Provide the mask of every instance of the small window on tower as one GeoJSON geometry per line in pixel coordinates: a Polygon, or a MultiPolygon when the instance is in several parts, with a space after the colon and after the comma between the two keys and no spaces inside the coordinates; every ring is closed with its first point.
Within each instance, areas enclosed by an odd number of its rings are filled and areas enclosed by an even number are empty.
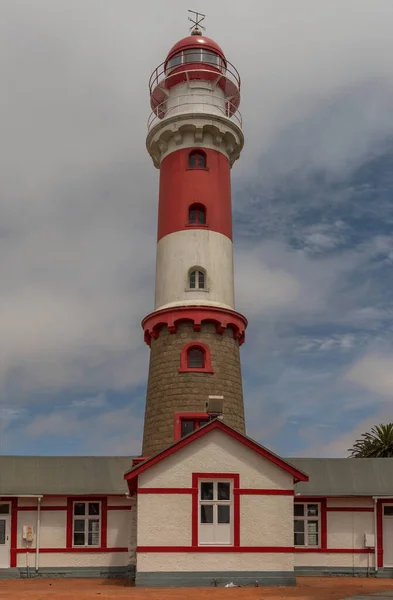
{"type": "Polygon", "coordinates": [[[180,359],[180,365],[179,372],[183,373],[188,372],[193,372],[214,373],[211,363],[211,357],[209,347],[205,344],[201,342],[191,342],[182,348],[180,359]]]}
{"type": "Polygon", "coordinates": [[[206,210],[204,205],[198,204],[192,204],[189,208],[189,219],[188,221],[189,225],[206,225],[206,210]]]}
{"type": "Polygon", "coordinates": [[[204,271],[200,268],[195,268],[197,269],[192,269],[189,273],[189,279],[188,286],[190,290],[206,290],[206,276],[204,271]]]}
{"type": "Polygon", "coordinates": [[[205,365],[205,353],[204,349],[198,346],[193,346],[195,347],[190,347],[187,351],[187,368],[192,369],[203,369],[205,365]]]}
{"type": "Polygon", "coordinates": [[[199,150],[194,150],[196,151],[192,151],[189,155],[189,168],[194,169],[202,169],[206,168],[206,157],[205,153],[199,150]]]}

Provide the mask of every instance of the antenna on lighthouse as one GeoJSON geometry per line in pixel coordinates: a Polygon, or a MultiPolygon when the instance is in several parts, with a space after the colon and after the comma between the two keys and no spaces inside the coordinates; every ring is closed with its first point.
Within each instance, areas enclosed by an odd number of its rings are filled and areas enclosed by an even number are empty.
{"type": "Polygon", "coordinates": [[[189,15],[188,20],[190,21],[194,24],[193,25],[190,29],[191,33],[191,35],[202,35],[202,33],[201,29],[205,30],[205,27],[201,25],[201,22],[205,19],[206,15],[203,14],[192,10],[188,10],[188,12],[193,14],[195,16],[191,17],[189,15]]]}

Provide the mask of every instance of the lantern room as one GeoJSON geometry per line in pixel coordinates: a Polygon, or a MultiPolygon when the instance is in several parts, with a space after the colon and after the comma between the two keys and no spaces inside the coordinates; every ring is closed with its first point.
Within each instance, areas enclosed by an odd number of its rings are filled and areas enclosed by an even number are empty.
{"type": "Polygon", "coordinates": [[[218,115],[232,119],[241,127],[241,116],[238,109],[240,102],[240,76],[236,69],[226,58],[222,49],[214,40],[202,35],[199,30],[194,30],[192,34],[182,39],[171,48],[164,62],[155,69],[151,76],[149,84],[152,112],[149,119],[148,126],[150,131],[160,120],[184,113],[201,113],[218,115]]]}

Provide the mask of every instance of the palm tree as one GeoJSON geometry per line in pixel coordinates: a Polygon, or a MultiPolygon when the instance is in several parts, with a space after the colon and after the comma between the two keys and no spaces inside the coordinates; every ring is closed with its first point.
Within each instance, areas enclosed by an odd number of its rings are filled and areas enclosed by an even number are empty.
{"type": "Polygon", "coordinates": [[[361,436],[348,451],[351,452],[350,458],[376,458],[393,457],[393,423],[385,425],[382,424],[372,427],[370,432],[364,433],[361,436]]]}

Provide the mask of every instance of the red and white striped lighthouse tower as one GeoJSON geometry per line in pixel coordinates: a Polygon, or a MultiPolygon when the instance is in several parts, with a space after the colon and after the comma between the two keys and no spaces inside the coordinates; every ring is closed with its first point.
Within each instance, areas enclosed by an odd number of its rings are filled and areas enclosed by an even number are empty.
{"type": "Polygon", "coordinates": [[[240,98],[240,77],[216,42],[202,35],[197,18],[192,34],[174,45],[163,62],[150,77],[150,93],[152,112],[148,124],[147,149],[160,173],[155,300],[155,310],[143,320],[145,340],[151,349],[142,453],[147,456],[173,443],[174,439],[200,425],[206,418],[206,403],[209,396],[222,396],[222,418],[230,425],[244,432],[244,412],[239,347],[244,342],[246,318],[235,311],[230,170],[244,145],[239,108],[240,98]]]}

